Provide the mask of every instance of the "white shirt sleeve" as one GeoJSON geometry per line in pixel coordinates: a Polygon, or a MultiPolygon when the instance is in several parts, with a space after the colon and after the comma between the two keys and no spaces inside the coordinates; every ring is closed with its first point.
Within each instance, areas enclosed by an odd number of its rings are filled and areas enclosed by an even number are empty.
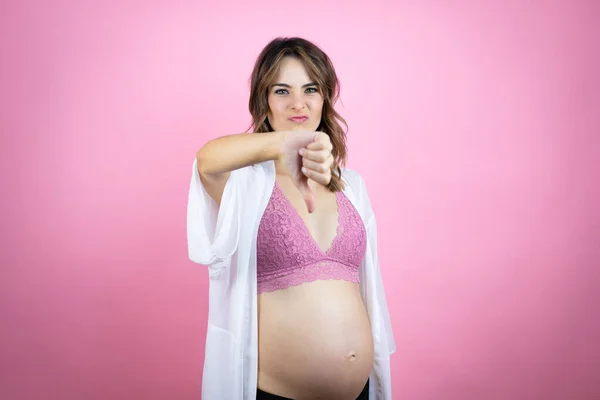
{"type": "Polygon", "coordinates": [[[190,260],[207,266],[212,269],[217,270],[228,266],[237,248],[241,229],[242,183],[248,180],[251,172],[249,168],[242,168],[231,172],[223,192],[220,207],[206,191],[201,181],[197,167],[197,160],[194,159],[188,200],[187,215],[187,232],[188,252],[190,260]]]}
{"type": "Polygon", "coordinates": [[[359,196],[361,203],[365,206],[366,224],[366,231],[370,247],[371,261],[373,265],[373,269],[375,273],[375,286],[380,310],[383,321],[383,328],[386,334],[388,351],[390,355],[396,352],[396,347],[393,332],[383,281],[379,264],[378,253],[377,224],[365,183],[361,176],[357,174],[360,184],[359,196]]]}
{"type": "Polygon", "coordinates": [[[376,273],[376,284],[379,295],[379,306],[383,320],[384,328],[386,332],[387,344],[390,355],[396,352],[396,347],[395,342],[386,296],[378,258],[377,237],[377,227],[375,217],[373,215],[366,229],[367,234],[370,239],[372,250],[374,268],[376,273]]]}

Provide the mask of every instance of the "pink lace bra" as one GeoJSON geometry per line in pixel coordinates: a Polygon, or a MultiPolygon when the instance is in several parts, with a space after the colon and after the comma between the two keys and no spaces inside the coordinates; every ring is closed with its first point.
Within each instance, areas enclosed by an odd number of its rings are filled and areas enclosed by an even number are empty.
{"type": "Polygon", "coordinates": [[[352,204],[342,192],[336,192],[336,199],[338,207],[338,223],[336,235],[330,247],[326,252],[322,251],[294,207],[276,182],[272,194],[259,225],[257,241],[257,293],[268,292],[317,280],[346,280],[359,284],[359,267],[363,259],[366,247],[366,232],[361,218],[352,204]]]}

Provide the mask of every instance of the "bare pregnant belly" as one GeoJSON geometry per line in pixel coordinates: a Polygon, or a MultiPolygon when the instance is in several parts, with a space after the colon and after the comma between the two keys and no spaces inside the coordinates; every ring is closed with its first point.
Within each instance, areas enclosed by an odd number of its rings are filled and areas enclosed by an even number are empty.
{"type": "Polygon", "coordinates": [[[368,316],[361,297],[358,285],[351,282],[330,280],[312,282],[281,290],[260,294],[258,298],[259,349],[258,386],[261,390],[281,396],[299,400],[305,399],[354,400],[361,392],[370,374],[373,363],[373,342],[368,316]]]}

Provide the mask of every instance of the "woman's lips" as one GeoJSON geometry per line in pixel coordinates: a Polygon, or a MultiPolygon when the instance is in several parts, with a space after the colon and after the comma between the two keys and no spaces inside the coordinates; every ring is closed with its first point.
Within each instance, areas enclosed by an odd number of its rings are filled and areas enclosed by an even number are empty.
{"type": "Polygon", "coordinates": [[[294,117],[288,118],[292,121],[298,123],[302,123],[309,119],[307,118],[309,117],[303,116],[299,117],[294,117]]]}

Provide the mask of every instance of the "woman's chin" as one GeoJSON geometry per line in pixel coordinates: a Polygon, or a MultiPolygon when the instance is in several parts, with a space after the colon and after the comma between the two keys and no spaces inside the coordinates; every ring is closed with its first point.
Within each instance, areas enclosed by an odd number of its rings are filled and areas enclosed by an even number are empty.
{"type": "Polygon", "coordinates": [[[316,131],[316,128],[312,126],[308,126],[303,124],[296,124],[289,128],[290,131],[316,131]]]}

